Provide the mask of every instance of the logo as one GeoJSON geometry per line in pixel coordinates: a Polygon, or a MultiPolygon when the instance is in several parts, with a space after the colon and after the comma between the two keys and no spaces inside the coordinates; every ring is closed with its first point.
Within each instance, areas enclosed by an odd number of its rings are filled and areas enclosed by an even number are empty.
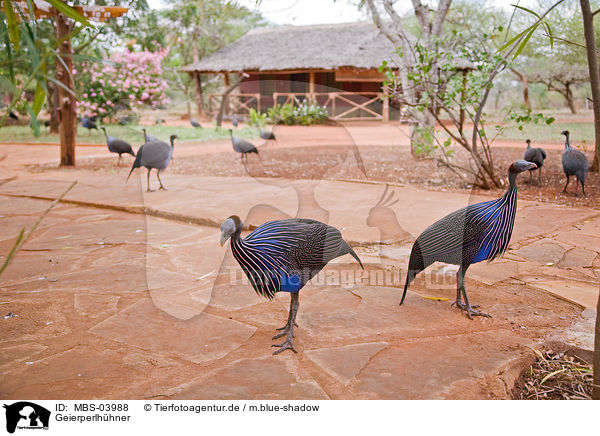
{"type": "Polygon", "coordinates": [[[51,412],[43,407],[31,402],[22,401],[7,405],[2,405],[6,410],[6,428],[9,433],[14,433],[16,429],[48,429],[51,412]]]}

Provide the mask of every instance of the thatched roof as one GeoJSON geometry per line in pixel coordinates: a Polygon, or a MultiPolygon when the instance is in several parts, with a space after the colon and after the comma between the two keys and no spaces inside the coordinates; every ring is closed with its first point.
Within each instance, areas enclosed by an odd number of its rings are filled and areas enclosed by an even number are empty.
{"type": "Polygon", "coordinates": [[[315,69],[331,70],[346,67],[366,69],[377,69],[384,61],[395,57],[395,46],[371,23],[338,24],[301,26],[288,26],[256,29],[251,31],[233,43],[193,64],[184,67],[183,71],[196,71],[206,73],[231,72],[277,71],[315,69]]]}

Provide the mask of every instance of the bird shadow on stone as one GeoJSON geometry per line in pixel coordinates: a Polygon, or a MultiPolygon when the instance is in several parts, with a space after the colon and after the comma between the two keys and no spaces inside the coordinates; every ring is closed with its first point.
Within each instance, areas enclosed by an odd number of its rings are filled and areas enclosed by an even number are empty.
{"type": "MultiPolygon", "coordinates": [[[[293,188],[296,194],[298,203],[296,218],[311,218],[328,224],[329,218],[329,211],[320,205],[315,195],[315,188],[327,179],[335,179],[334,175],[345,172],[342,166],[351,164],[349,157],[353,156],[357,167],[366,180],[367,171],[357,146],[347,129],[342,125],[334,121],[330,121],[322,125],[306,126],[303,135],[311,138],[311,144],[301,148],[280,146],[279,143],[266,147],[267,140],[258,148],[264,157],[260,159],[248,159],[243,162],[244,169],[248,175],[260,183],[271,186],[276,186],[282,189],[293,188]],[[302,168],[307,155],[312,149],[318,151],[310,167],[310,171],[304,172],[302,168]]],[[[272,130],[280,141],[285,140],[283,131],[277,124],[272,130]]]]}

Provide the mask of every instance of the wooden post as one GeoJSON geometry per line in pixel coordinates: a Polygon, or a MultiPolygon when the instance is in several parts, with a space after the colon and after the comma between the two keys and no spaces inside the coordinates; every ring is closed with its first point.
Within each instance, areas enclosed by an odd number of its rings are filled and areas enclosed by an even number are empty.
{"type": "Polygon", "coordinates": [[[314,97],[315,91],[315,75],[314,71],[310,70],[309,75],[309,100],[314,101],[315,101],[315,95],[314,97]]]}
{"type": "Polygon", "coordinates": [[[389,95],[387,87],[383,87],[383,97],[384,95],[382,111],[383,119],[384,122],[389,122],[389,95]]]}
{"type": "MultiPolygon", "coordinates": [[[[61,153],[60,166],[75,166],[75,158],[76,122],[77,123],[75,97],[73,92],[69,92],[62,87],[58,85],[58,109],[60,122],[59,131],[61,142],[61,153]]],[[[73,90],[74,86],[72,77],[73,53],[70,38],[66,38],[58,48],[59,54],[64,62],[57,62],[57,79],[66,89],[73,90]]],[[[69,20],[63,13],[57,13],[56,18],[56,27],[57,39],[63,39],[71,32],[71,26],[69,20]]]]}
{"type": "MultiPolygon", "coordinates": [[[[228,99],[229,93],[225,92],[223,96],[222,107],[224,111],[224,114],[228,114],[229,111],[226,99],[228,99]]],[[[224,74],[223,72],[224,87],[226,91],[229,87],[229,76],[227,72],[226,72],[224,74]]]]}

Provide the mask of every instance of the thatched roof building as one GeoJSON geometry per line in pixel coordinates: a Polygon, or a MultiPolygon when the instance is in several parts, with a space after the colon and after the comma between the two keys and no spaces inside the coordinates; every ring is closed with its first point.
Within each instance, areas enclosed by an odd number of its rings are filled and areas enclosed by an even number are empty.
{"type": "MultiPolygon", "coordinates": [[[[247,75],[236,94],[231,97],[231,112],[244,114],[252,107],[263,110],[277,103],[282,104],[287,103],[298,104],[305,100],[315,101],[327,108],[332,118],[345,120],[364,119],[389,120],[390,110],[388,100],[382,98],[384,93],[382,86],[385,77],[377,70],[383,62],[397,59],[396,48],[372,23],[348,23],[342,24],[299,26],[254,29],[233,43],[195,63],[185,66],[182,70],[197,76],[201,74],[223,74],[227,82],[229,75],[243,73],[247,75]]],[[[208,95],[208,105],[219,100],[219,96],[208,95]]]]}
{"type": "Polygon", "coordinates": [[[197,71],[203,73],[243,72],[267,72],[301,70],[333,70],[350,67],[359,69],[376,70],[384,61],[396,57],[395,47],[372,23],[349,23],[347,24],[299,26],[287,26],[272,28],[261,28],[252,30],[230,45],[195,63],[184,67],[184,71],[197,71]]]}

